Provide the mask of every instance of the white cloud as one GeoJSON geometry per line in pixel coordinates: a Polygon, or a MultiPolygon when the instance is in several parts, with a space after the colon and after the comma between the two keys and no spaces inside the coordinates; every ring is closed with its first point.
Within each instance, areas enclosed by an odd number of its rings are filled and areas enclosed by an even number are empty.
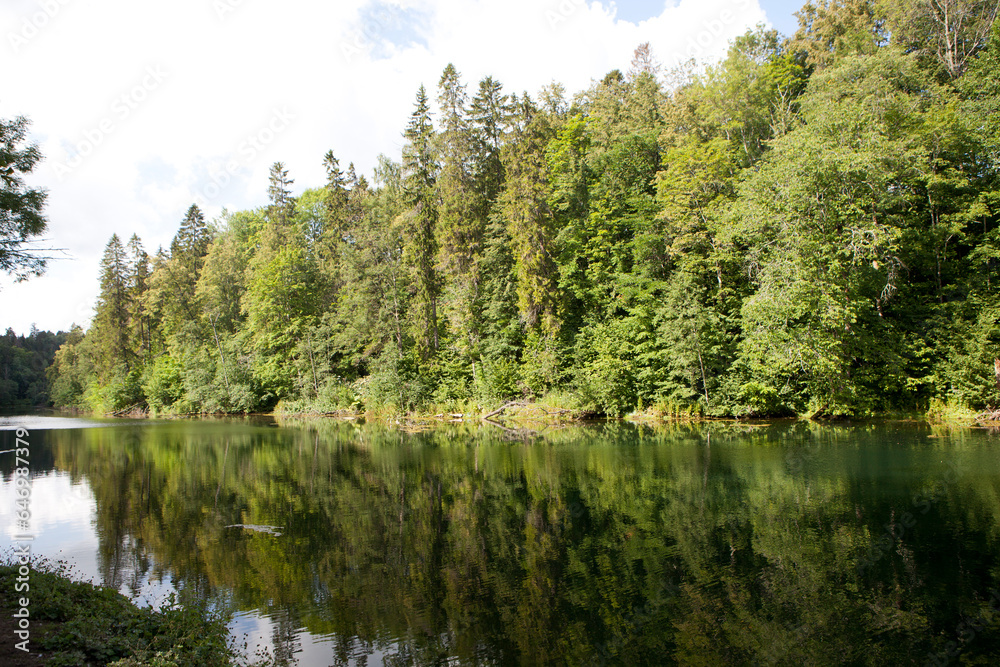
{"type": "Polygon", "coordinates": [[[126,239],[137,232],[150,252],[168,244],[187,208],[232,161],[237,162],[232,182],[207,204],[207,214],[264,204],[269,165],[284,160],[298,190],[323,183],[322,155],[331,147],[344,165],[353,160],[361,172],[370,173],[379,152],[398,159],[403,141],[401,137],[418,86],[423,82],[433,97],[443,66],[453,61],[473,92],[480,77],[494,75],[509,92],[534,92],[555,79],[574,93],[614,68],[627,69],[635,46],[649,40],[655,54],[667,65],[693,54],[707,59],[723,54],[729,39],[766,18],[756,0],[681,0],[675,5],[650,3],[649,18],[640,22],[616,21],[613,5],[581,0],[399,0],[377,3],[355,0],[320,3],[297,0],[174,0],[166,4],[129,0],[17,0],[0,7],[0,25],[5,26],[0,52],[6,75],[0,117],[27,115],[46,158],[30,181],[48,189],[51,245],[64,248],[75,259],[53,262],[47,276],[14,286],[4,278],[0,292],[1,325],[25,333],[33,321],[43,329],[65,329],[90,317],[97,292],[97,267],[103,248],[113,231],[126,239]],[[287,109],[295,118],[259,150],[243,151],[248,138],[264,133],[277,110],[287,109]],[[68,174],[61,168],[78,152],[90,153],[68,174]]]}

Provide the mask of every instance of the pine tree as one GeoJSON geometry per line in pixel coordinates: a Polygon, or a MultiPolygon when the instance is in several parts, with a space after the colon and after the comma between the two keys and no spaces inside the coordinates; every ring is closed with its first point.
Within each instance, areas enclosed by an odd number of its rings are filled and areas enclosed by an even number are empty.
{"type": "Polygon", "coordinates": [[[339,233],[345,223],[346,210],[348,199],[347,179],[339,167],[339,161],[331,149],[324,155],[324,165],[327,175],[326,189],[327,193],[328,228],[334,233],[339,233]]]}
{"type": "Polygon", "coordinates": [[[440,80],[438,102],[441,109],[441,128],[437,139],[440,147],[441,170],[437,181],[440,203],[438,226],[442,260],[451,277],[468,272],[481,242],[483,223],[471,172],[474,155],[474,143],[467,117],[465,86],[460,83],[459,75],[453,65],[448,64],[440,80]]]}
{"type": "Polygon", "coordinates": [[[442,115],[438,144],[440,148],[441,171],[436,183],[440,204],[437,230],[440,264],[444,272],[445,289],[448,293],[445,309],[454,330],[465,345],[474,346],[479,336],[480,313],[475,304],[479,295],[479,270],[477,264],[482,252],[482,244],[485,227],[485,213],[474,178],[475,158],[475,139],[469,123],[465,88],[455,67],[449,64],[440,79],[438,100],[442,115]]]}
{"type": "Polygon", "coordinates": [[[99,374],[104,381],[110,381],[115,370],[120,364],[130,369],[133,359],[129,342],[130,285],[128,257],[117,234],[113,234],[106,247],[100,265],[101,290],[96,309],[95,324],[99,362],[99,374]]]}
{"type": "Polygon", "coordinates": [[[274,222],[278,222],[283,226],[287,224],[294,215],[295,207],[295,201],[291,194],[290,187],[295,181],[289,178],[288,172],[283,162],[274,162],[270,170],[268,194],[270,202],[269,215],[274,222]]]}
{"type": "Polygon", "coordinates": [[[197,205],[191,205],[171,243],[169,254],[159,253],[153,263],[153,270],[149,279],[149,292],[145,306],[161,318],[161,332],[165,338],[170,338],[183,329],[195,326],[200,319],[195,297],[195,288],[213,238],[212,231],[206,223],[202,212],[197,205]]]}
{"type": "Polygon", "coordinates": [[[484,217],[488,217],[490,208],[494,204],[502,189],[504,180],[504,170],[500,155],[501,148],[509,128],[512,113],[510,97],[502,93],[502,85],[491,77],[487,77],[479,82],[479,89],[471,104],[469,116],[474,139],[473,172],[479,197],[484,209],[484,217]]]}
{"type": "Polygon", "coordinates": [[[138,236],[133,234],[128,244],[129,307],[129,327],[131,340],[130,347],[143,360],[148,358],[151,350],[150,319],[145,306],[145,294],[148,288],[148,282],[150,270],[149,256],[145,251],[138,236]]]}
{"type": "Polygon", "coordinates": [[[205,221],[204,214],[196,204],[191,204],[171,244],[171,258],[181,258],[188,266],[192,266],[207,253],[212,237],[209,229],[205,221]]]}
{"type": "Polygon", "coordinates": [[[521,100],[519,112],[520,129],[515,133],[515,139],[505,146],[502,153],[507,177],[505,188],[500,200],[504,217],[508,222],[508,231],[511,238],[517,273],[518,302],[522,320],[531,327],[537,327],[551,335],[558,333],[558,268],[555,262],[555,218],[549,204],[549,169],[545,151],[553,134],[544,114],[540,113],[526,94],[521,100]]]}
{"type": "Polygon", "coordinates": [[[415,322],[416,336],[422,355],[426,358],[439,348],[437,304],[440,291],[439,279],[435,266],[437,251],[435,232],[437,221],[436,181],[437,167],[433,153],[434,132],[426,89],[422,85],[418,92],[414,109],[404,135],[408,142],[403,152],[404,200],[409,209],[404,215],[408,230],[407,257],[414,273],[416,289],[416,305],[415,322]]]}

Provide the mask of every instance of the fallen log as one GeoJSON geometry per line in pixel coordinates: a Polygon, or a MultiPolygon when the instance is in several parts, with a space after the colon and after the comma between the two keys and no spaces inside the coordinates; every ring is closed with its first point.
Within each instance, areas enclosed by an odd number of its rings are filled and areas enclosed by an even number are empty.
{"type": "Polygon", "coordinates": [[[512,401],[505,404],[496,410],[482,417],[483,420],[488,420],[492,417],[497,415],[503,412],[510,407],[519,406],[523,407],[526,404],[522,401],[512,401]]]}

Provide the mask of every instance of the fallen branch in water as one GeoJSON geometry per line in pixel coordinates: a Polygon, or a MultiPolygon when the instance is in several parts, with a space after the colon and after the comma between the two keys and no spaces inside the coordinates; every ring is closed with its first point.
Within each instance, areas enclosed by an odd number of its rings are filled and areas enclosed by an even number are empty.
{"type": "Polygon", "coordinates": [[[512,401],[505,404],[496,410],[482,417],[483,420],[488,420],[492,417],[497,415],[503,412],[508,408],[518,406],[523,408],[526,404],[522,401],[512,401]]]}
{"type": "Polygon", "coordinates": [[[115,417],[121,417],[130,414],[138,413],[139,414],[145,414],[145,410],[140,407],[144,405],[144,402],[140,402],[125,408],[111,413],[106,416],[115,417]]]}
{"type": "Polygon", "coordinates": [[[1000,409],[993,408],[989,408],[975,417],[976,421],[980,423],[995,423],[1000,422],[1000,409]]]}
{"type": "Polygon", "coordinates": [[[484,421],[489,424],[499,428],[504,431],[507,436],[520,440],[525,440],[531,437],[538,435],[538,432],[527,428],[511,428],[499,422],[484,418],[484,421]]]}

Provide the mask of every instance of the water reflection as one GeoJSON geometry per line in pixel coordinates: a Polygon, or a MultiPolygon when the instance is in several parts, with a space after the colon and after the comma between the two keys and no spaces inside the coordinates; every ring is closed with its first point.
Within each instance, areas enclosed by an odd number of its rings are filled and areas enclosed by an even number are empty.
{"type": "Polygon", "coordinates": [[[456,425],[416,434],[339,422],[291,423],[275,428],[250,421],[145,423],[31,434],[36,475],[57,473],[93,492],[98,570],[106,583],[133,590],[160,579],[239,608],[236,628],[264,637],[279,658],[304,664],[855,664],[995,661],[1000,655],[1000,475],[995,436],[975,431],[939,432],[913,425],[824,426],[796,423],[765,425],[713,424],[655,428],[631,424],[565,429],[520,441],[493,427],[456,425]]]}

